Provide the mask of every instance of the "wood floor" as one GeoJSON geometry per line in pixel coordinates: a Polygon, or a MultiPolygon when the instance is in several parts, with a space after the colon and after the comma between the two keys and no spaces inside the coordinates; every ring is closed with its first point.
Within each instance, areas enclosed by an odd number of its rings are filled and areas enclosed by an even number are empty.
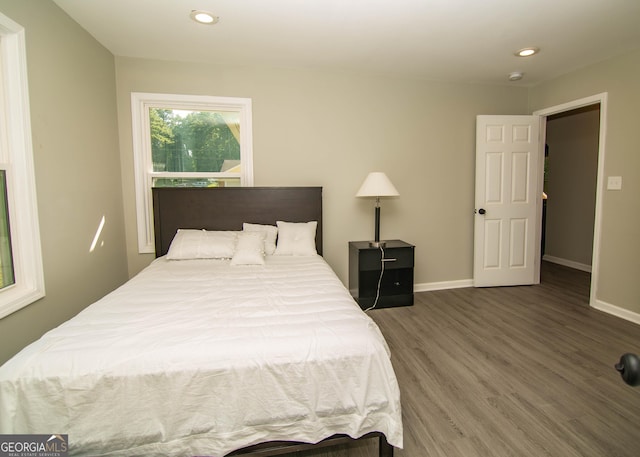
{"type": "MultiPolygon", "coordinates": [[[[477,456],[632,457],[640,456],[640,387],[634,388],[625,384],[613,367],[623,352],[640,353],[640,326],[606,314],[588,307],[589,274],[545,262],[540,286],[475,289],[469,288],[417,293],[414,307],[381,309],[370,312],[388,341],[402,396],[404,432],[404,450],[396,449],[395,457],[473,457],[477,456]]],[[[353,457],[376,456],[375,441],[325,451],[304,452],[300,456],[353,457]]]]}

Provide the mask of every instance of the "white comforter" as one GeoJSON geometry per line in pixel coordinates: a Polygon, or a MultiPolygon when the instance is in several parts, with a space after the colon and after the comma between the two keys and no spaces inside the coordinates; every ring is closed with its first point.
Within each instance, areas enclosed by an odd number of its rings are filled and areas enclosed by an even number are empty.
{"type": "Polygon", "coordinates": [[[322,257],[269,257],[265,266],[232,266],[221,260],[156,261],[130,281],[24,349],[0,369],[0,433],[69,434],[70,455],[157,456],[222,455],[240,447],[271,440],[318,441],[338,432],[358,437],[371,431],[382,431],[393,446],[402,447],[400,394],[385,342],[376,324],[360,309],[322,257]]]}

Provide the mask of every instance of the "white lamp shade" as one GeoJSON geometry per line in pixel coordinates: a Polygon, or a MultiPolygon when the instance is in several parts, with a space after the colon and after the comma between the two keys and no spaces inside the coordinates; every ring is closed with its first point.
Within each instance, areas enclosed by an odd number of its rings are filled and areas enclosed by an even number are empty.
{"type": "Polygon", "coordinates": [[[400,195],[384,172],[371,172],[366,178],[356,195],[356,197],[395,197],[400,195]]]}

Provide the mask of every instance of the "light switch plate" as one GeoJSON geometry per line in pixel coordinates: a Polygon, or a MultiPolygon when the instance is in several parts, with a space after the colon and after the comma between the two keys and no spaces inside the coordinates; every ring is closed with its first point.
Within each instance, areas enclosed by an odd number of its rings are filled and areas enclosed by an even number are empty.
{"type": "Polygon", "coordinates": [[[610,190],[621,190],[622,188],[622,177],[620,176],[609,176],[608,178],[607,185],[607,189],[610,190]]]}

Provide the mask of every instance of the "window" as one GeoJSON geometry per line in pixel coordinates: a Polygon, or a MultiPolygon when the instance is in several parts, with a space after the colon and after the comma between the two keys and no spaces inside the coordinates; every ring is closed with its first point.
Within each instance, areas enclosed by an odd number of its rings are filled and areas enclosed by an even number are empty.
{"type": "Polygon", "coordinates": [[[44,296],[44,280],[37,209],[35,182],[29,108],[25,43],[25,33],[23,27],[0,13],[0,196],[0,318],[5,316],[23,307],[44,296]]]}
{"type": "Polygon", "coordinates": [[[251,99],[220,97],[141,93],[132,93],[132,112],[139,253],[154,253],[152,201],[151,187],[202,187],[253,186],[251,99]]]}
{"type": "Polygon", "coordinates": [[[15,279],[13,263],[13,258],[10,229],[9,220],[9,212],[7,196],[6,170],[0,170],[0,291],[15,284],[15,279]]]}

